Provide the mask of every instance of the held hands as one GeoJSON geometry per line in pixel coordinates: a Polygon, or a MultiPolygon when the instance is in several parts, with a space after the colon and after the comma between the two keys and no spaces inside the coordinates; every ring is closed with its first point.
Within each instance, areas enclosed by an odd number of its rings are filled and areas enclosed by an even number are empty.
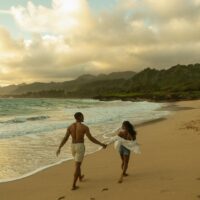
{"type": "Polygon", "coordinates": [[[105,150],[107,146],[107,144],[102,144],[102,146],[105,150]]]}

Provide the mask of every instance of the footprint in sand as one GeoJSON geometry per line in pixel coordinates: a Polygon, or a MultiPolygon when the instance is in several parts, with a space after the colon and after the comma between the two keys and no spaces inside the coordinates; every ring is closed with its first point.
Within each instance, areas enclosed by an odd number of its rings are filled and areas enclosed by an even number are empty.
{"type": "Polygon", "coordinates": [[[63,197],[60,197],[56,200],[61,200],[65,199],[65,196],[61,196],[63,197]]]}
{"type": "Polygon", "coordinates": [[[197,198],[200,198],[200,195],[197,195],[197,198]]]}
{"type": "Polygon", "coordinates": [[[108,191],[110,189],[106,188],[104,188],[100,191],[104,192],[102,191],[108,191]]]}
{"type": "Polygon", "coordinates": [[[199,132],[200,130],[200,120],[196,120],[196,121],[193,120],[189,122],[184,124],[185,125],[181,128],[184,129],[188,129],[192,130],[196,132],[199,132]]]}
{"type": "Polygon", "coordinates": [[[200,177],[196,179],[196,180],[200,180],[200,177]]]}
{"type": "Polygon", "coordinates": [[[95,198],[90,198],[90,200],[95,200],[95,198]]]}

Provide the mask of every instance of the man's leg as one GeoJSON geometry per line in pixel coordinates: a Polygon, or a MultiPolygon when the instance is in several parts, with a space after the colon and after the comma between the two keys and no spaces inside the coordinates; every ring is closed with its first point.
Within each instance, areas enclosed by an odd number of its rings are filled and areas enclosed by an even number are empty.
{"type": "Polygon", "coordinates": [[[72,190],[75,190],[79,188],[76,186],[77,179],[81,176],[81,162],[77,162],[76,161],[75,166],[74,181],[73,180],[72,190]]]}
{"type": "Polygon", "coordinates": [[[81,172],[81,166],[82,162],[80,165],[80,169],[79,180],[81,183],[83,180],[84,176],[81,172]]]}
{"type": "Polygon", "coordinates": [[[74,155],[76,163],[75,166],[76,170],[75,168],[74,179],[72,189],[73,190],[77,189],[78,187],[77,188],[76,183],[79,177],[80,182],[81,181],[82,181],[84,177],[85,176],[81,174],[81,166],[84,156],[85,152],[85,148],[84,144],[82,144],[78,146],[77,145],[76,154],[74,155]]]}

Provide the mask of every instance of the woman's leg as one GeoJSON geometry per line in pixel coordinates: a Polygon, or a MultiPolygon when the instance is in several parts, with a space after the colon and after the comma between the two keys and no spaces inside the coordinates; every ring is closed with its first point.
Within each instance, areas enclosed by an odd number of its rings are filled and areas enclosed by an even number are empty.
{"type": "Polygon", "coordinates": [[[123,171],[124,163],[124,159],[123,154],[120,153],[121,160],[122,160],[121,168],[123,171]]]}
{"type": "Polygon", "coordinates": [[[124,161],[123,172],[123,176],[127,176],[129,175],[125,172],[127,171],[130,158],[130,155],[124,155],[124,161]]]}
{"type": "Polygon", "coordinates": [[[128,174],[126,172],[128,168],[128,164],[130,159],[130,155],[123,155],[123,163],[122,174],[120,176],[118,183],[122,183],[123,182],[123,178],[124,176],[128,176],[128,174]]]}

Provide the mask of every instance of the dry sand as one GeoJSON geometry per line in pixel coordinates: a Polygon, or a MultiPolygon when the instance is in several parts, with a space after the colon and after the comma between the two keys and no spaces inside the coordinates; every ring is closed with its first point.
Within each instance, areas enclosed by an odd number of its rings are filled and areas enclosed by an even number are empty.
{"type": "Polygon", "coordinates": [[[59,165],[47,169],[29,177],[19,180],[0,184],[0,200],[68,200],[120,200],[124,199],[129,200],[191,200],[200,199],[200,101],[177,102],[177,105],[184,107],[190,107],[195,109],[186,109],[177,111],[165,120],[150,124],[146,124],[137,128],[138,134],[138,140],[141,145],[142,151],[142,155],[132,155],[128,170],[129,174],[122,184],[118,184],[117,181],[121,172],[120,167],[120,159],[118,154],[111,145],[106,149],[90,155],[85,158],[83,166],[83,170],[86,177],[85,181],[79,184],[80,189],[76,191],[70,191],[73,174],[74,161],[69,161],[59,165]]]}

